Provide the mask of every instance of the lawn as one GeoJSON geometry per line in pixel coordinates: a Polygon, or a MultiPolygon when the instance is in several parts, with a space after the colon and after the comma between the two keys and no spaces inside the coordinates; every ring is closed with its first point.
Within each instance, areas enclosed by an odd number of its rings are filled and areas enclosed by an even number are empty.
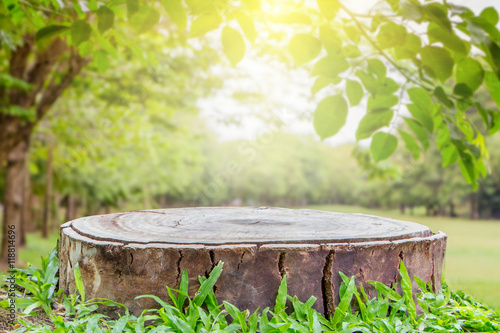
{"type": "Polygon", "coordinates": [[[321,206],[310,206],[306,208],[347,213],[362,213],[387,217],[420,223],[425,225],[435,232],[440,230],[448,235],[447,249],[445,265],[445,279],[452,288],[460,290],[472,295],[496,308],[500,308],[500,221],[478,220],[474,221],[456,218],[403,215],[396,211],[373,210],[354,206],[323,205],[321,206]]]}

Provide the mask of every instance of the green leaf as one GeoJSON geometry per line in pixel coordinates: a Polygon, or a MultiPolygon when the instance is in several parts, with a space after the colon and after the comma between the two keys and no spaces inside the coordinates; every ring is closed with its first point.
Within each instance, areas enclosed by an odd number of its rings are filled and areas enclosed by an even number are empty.
{"type": "Polygon", "coordinates": [[[398,130],[398,131],[401,136],[401,137],[405,143],[405,146],[408,151],[410,151],[414,158],[414,161],[418,159],[420,155],[420,148],[417,142],[413,136],[407,132],[402,130],[398,130]]]}
{"type": "Polygon", "coordinates": [[[359,30],[356,26],[352,25],[348,25],[344,27],[344,31],[349,39],[354,43],[357,44],[361,41],[360,40],[361,34],[359,30]]]}
{"type": "Polygon", "coordinates": [[[429,137],[428,133],[422,125],[418,122],[413,119],[404,117],[404,120],[421,143],[424,150],[425,152],[429,147],[430,143],[429,141],[429,137]]]}
{"type": "Polygon", "coordinates": [[[451,76],[453,68],[454,62],[448,51],[442,48],[431,46],[426,46],[420,51],[422,64],[426,67],[423,68],[429,73],[429,75],[443,82],[451,76]]]}
{"type": "Polygon", "coordinates": [[[389,125],[393,117],[393,110],[389,109],[383,109],[369,112],[363,117],[360,123],[356,132],[356,140],[360,140],[368,138],[377,130],[385,126],[389,125]]]}
{"type": "Polygon", "coordinates": [[[442,126],[438,131],[438,133],[436,139],[436,144],[437,148],[441,150],[442,149],[446,146],[450,144],[450,132],[447,126],[442,126]]]}
{"type": "Polygon", "coordinates": [[[51,25],[41,29],[36,33],[35,38],[35,42],[38,42],[44,39],[46,39],[59,34],[70,29],[68,26],[62,25],[51,25]]]}
{"type": "Polygon", "coordinates": [[[187,14],[181,0],[163,0],[163,5],[166,11],[172,22],[174,22],[178,27],[180,31],[184,31],[187,26],[187,14]]]}
{"type": "Polygon", "coordinates": [[[198,307],[202,305],[205,299],[209,293],[213,291],[212,289],[216,282],[222,272],[223,264],[222,262],[219,262],[212,270],[210,273],[209,278],[202,283],[196,296],[194,297],[193,302],[198,307]]]}
{"type": "Polygon", "coordinates": [[[98,29],[101,34],[112,28],[114,24],[114,16],[115,18],[114,12],[107,7],[106,6],[102,6],[96,11],[97,19],[97,23],[98,29]]]}
{"type": "Polygon", "coordinates": [[[100,74],[104,72],[108,69],[110,65],[109,60],[107,54],[104,50],[99,50],[94,53],[93,60],[95,63],[100,74]]]}
{"type": "Polygon", "coordinates": [[[140,5],[139,4],[139,0],[126,0],[127,14],[128,18],[131,18],[139,9],[140,5]]]}
{"type": "Polygon", "coordinates": [[[335,78],[341,73],[345,71],[349,68],[349,64],[344,58],[331,56],[325,56],[316,62],[313,68],[311,75],[314,76],[319,75],[323,75],[331,78],[335,78]]]}
{"type": "Polygon", "coordinates": [[[216,29],[221,25],[222,19],[220,15],[216,14],[206,14],[202,15],[195,19],[191,26],[191,31],[190,29],[189,37],[197,37],[205,35],[208,32],[216,29]]]}
{"type": "Polygon", "coordinates": [[[488,23],[494,26],[497,25],[497,24],[499,20],[499,16],[497,10],[493,7],[487,7],[489,8],[485,8],[480,14],[480,17],[484,18],[488,23]]]}
{"type": "Polygon", "coordinates": [[[397,138],[393,135],[388,133],[382,132],[378,132],[373,135],[372,141],[370,146],[370,150],[374,159],[376,163],[380,161],[384,160],[388,158],[393,154],[397,147],[398,142],[397,138]]]}
{"type": "Polygon", "coordinates": [[[321,41],[309,34],[300,33],[294,35],[291,39],[289,45],[289,49],[291,54],[294,59],[297,66],[304,64],[316,58],[319,54],[321,50],[321,41]]]}
{"type": "Polygon", "coordinates": [[[350,106],[352,107],[359,104],[364,96],[364,92],[362,86],[359,82],[351,80],[347,80],[346,83],[346,94],[349,101],[350,106]]]}
{"type": "Polygon", "coordinates": [[[392,107],[398,103],[398,97],[394,95],[382,95],[378,94],[380,95],[370,95],[368,99],[367,106],[367,111],[373,111],[383,109],[388,109],[392,107]]]}
{"type": "Polygon", "coordinates": [[[390,21],[381,26],[379,32],[377,36],[377,40],[379,45],[382,49],[390,48],[401,45],[405,44],[405,39],[407,32],[405,27],[390,21]]]}
{"type": "Polygon", "coordinates": [[[431,44],[435,42],[439,42],[449,49],[462,55],[462,56],[469,54],[469,49],[462,39],[455,34],[453,32],[443,28],[442,26],[432,21],[428,26],[428,33],[429,39],[431,44]]]}
{"type": "Polygon", "coordinates": [[[317,3],[320,10],[321,15],[327,19],[329,21],[333,19],[336,15],[339,10],[340,6],[338,2],[338,0],[317,0],[317,3]]]}
{"type": "Polygon", "coordinates": [[[482,65],[476,60],[468,57],[458,62],[455,75],[457,83],[462,83],[468,86],[472,92],[476,91],[479,87],[483,81],[484,75],[484,71],[482,65]]]}
{"type": "Polygon", "coordinates": [[[369,74],[373,74],[378,78],[382,80],[386,77],[386,73],[387,71],[386,67],[383,62],[378,59],[368,59],[367,62],[367,71],[369,74]]]}
{"type": "Polygon", "coordinates": [[[257,35],[257,34],[253,20],[247,15],[240,11],[236,11],[235,14],[236,19],[247,39],[253,44],[257,35]]]}
{"type": "Polygon", "coordinates": [[[85,21],[81,20],[78,20],[74,21],[71,27],[71,36],[73,44],[73,45],[77,46],[86,41],[90,38],[91,32],[91,28],[89,24],[85,21]]]}
{"type": "Polygon", "coordinates": [[[413,299],[412,282],[405,266],[403,260],[401,260],[399,269],[401,277],[401,286],[403,293],[407,310],[411,319],[415,322],[417,316],[415,303],[413,299]]]}
{"type": "Polygon", "coordinates": [[[76,289],[80,295],[81,297],[82,302],[85,302],[85,291],[82,279],[81,278],[81,274],[79,264],[77,263],[74,268],[74,277],[76,289]]]}
{"type": "Polygon", "coordinates": [[[439,100],[439,101],[445,105],[450,108],[454,106],[453,102],[449,99],[446,93],[442,87],[438,86],[434,89],[433,95],[439,100]]]}
{"type": "Polygon", "coordinates": [[[351,277],[343,295],[342,296],[338,305],[335,309],[334,315],[331,319],[331,323],[335,328],[339,324],[341,324],[341,320],[349,314],[348,312],[353,296],[356,291],[355,281],[354,277],[351,277]]]}
{"type": "Polygon", "coordinates": [[[499,109],[500,109],[500,81],[495,73],[488,71],[485,74],[485,83],[488,90],[489,91],[492,98],[496,103],[499,109]]]}
{"type": "Polygon", "coordinates": [[[206,14],[213,12],[214,8],[214,2],[212,1],[200,0],[185,0],[186,3],[188,7],[193,15],[206,14]]]}
{"type": "Polygon", "coordinates": [[[414,103],[406,106],[410,112],[415,119],[426,128],[429,132],[433,133],[433,125],[434,125],[432,116],[433,106],[432,100],[430,94],[424,89],[419,87],[415,87],[407,90],[411,101],[414,103]]]}
{"type": "Polygon", "coordinates": [[[342,96],[338,95],[333,96],[329,96],[323,99],[318,105],[315,111],[313,123],[316,133],[323,139],[333,136],[344,126],[346,120],[348,109],[347,103],[342,96]]]}
{"type": "Polygon", "coordinates": [[[234,66],[244,58],[245,52],[245,43],[243,38],[240,33],[236,30],[227,26],[222,29],[222,35],[221,39],[224,53],[231,63],[234,66]]]}
{"type": "Polygon", "coordinates": [[[160,18],[160,14],[155,10],[151,7],[141,6],[139,10],[130,18],[131,24],[135,31],[139,34],[143,33],[151,29],[158,23],[160,18]]]}
{"type": "Polygon", "coordinates": [[[335,85],[339,83],[340,83],[341,79],[338,77],[334,79],[324,76],[320,75],[315,81],[312,87],[311,88],[311,94],[314,95],[319,91],[327,86],[331,84],[335,85]]]}
{"type": "Polygon", "coordinates": [[[397,59],[410,59],[414,58],[420,52],[422,43],[420,37],[414,34],[408,33],[405,38],[405,43],[400,46],[395,48],[395,54],[397,59]]]}
{"type": "Polygon", "coordinates": [[[284,311],[286,305],[287,293],[287,276],[283,275],[278,291],[275,304],[274,311],[277,315],[278,314],[283,311],[284,311]]]}
{"type": "Polygon", "coordinates": [[[362,55],[361,52],[358,47],[350,44],[348,44],[344,46],[342,50],[342,53],[345,58],[356,58],[361,56],[362,55]]]}
{"type": "Polygon", "coordinates": [[[450,144],[440,151],[442,158],[442,166],[444,167],[448,166],[452,164],[458,159],[459,155],[457,148],[452,144],[450,144]]]}
{"type": "Polygon", "coordinates": [[[319,38],[324,47],[328,54],[335,57],[339,57],[343,55],[342,42],[335,30],[326,25],[320,26],[319,38]]]}

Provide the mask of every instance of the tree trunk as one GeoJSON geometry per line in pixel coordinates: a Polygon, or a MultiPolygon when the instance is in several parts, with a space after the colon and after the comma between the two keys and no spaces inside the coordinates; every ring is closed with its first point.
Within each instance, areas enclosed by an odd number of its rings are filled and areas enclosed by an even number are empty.
{"type": "Polygon", "coordinates": [[[404,203],[400,203],[400,212],[403,216],[405,213],[406,209],[406,205],[404,203]]]}
{"type": "MultiPolygon", "coordinates": [[[[411,278],[416,276],[440,290],[446,239],[444,234],[433,235],[430,229],[420,224],[356,214],[343,214],[310,210],[298,210],[267,208],[214,207],[210,208],[185,208],[129,212],[87,217],[66,223],[61,226],[60,247],[60,286],[66,294],[75,291],[73,268],[79,264],[87,298],[105,297],[124,304],[137,316],[145,308],[157,306],[152,299],[134,299],[137,295],[154,294],[164,299],[169,299],[165,285],[178,290],[182,273],[186,268],[189,278],[189,295],[194,295],[199,287],[198,276],[205,276],[222,260],[225,268],[215,286],[215,295],[219,301],[225,300],[243,309],[253,310],[273,306],[281,280],[286,273],[289,295],[296,295],[303,303],[311,296],[318,298],[313,308],[329,316],[339,303],[340,272],[356,277],[356,285],[363,284],[368,295],[373,298],[378,291],[366,281],[375,280],[392,287],[400,283],[399,266],[403,259],[411,278]]],[[[418,290],[417,283],[413,281],[413,290],[418,290]]]]}
{"type": "Polygon", "coordinates": [[[67,206],[66,211],[66,221],[70,221],[75,219],[77,215],[77,210],[76,212],[77,206],[77,201],[75,196],[68,194],[67,199],[67,203],[66,201],[67,206]]]}
{"type": "Polygon", "coordinates": [[[26,160],[24,167],[23,195],[23,203],[21,221],[19,241],[19,245],[22,246],[26,245],[26,232],[30,223],[31,219],[31,199],[32,195],[31,190],[31,181],[28,163],[26,160]]]}
{"type": "Polygon", "coordinates": [[[44,203],[43,209],[42,232],[42,237],[47,239],[48,235],[49,224],[51,216],[51,212],[52,190],[52,169],[53,155],[52,148],[48,148],[48,157],[47,161],[45,186],[44,203]]]}
{"type": "Polygon", "coordinates": [[[8,232],[10,230],[15,230],[15,245],[19,245],[22,221],[23,201],[24,197],[23,193],[25,177],[25,167],[26,159],[29,148],[29,141],[26,137],[25,140],[20,142],[7,156],[6,177],[4,200],[4,212],[2,236],[1,256],[3,259],[7,258],[7,252],[9,243],[8,232]]]}

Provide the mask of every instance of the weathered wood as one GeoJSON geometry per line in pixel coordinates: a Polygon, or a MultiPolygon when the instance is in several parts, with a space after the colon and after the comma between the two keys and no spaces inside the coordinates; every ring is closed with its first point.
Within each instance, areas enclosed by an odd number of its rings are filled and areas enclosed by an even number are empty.
{"type": "Polygon", "coordinates": [[[190,295],[194,295],[199,286],[197,275],[207,275],[219,261],[224,261],[224,270],[215,287],[216,298],[230,302],[243,309],[253,310],[273,305],[283,274],[287,275],[289,293],[304,302],[311,296],[318,298],[314,308],[323,313],[331,314],[339,301],[340,271],[349,276],[356,276],[357,285],[362,283],[369,294],[375,296],[376,292],[366,281],[376,280],[391,286],[399,282],[399,262],[403,259],[411,276],[415,275],[439,290],[447,236],[442,233],[435,235],[426,227],[419,224],[359,214],[345,214],[308,210],[295,210],[276,208],[215,208],[188,208],[129,212],[81,218],[62,225],[60,243],[60,285],[66,293],[74,291],[73,267],[79,262],[88,297],[106,297],[126,304],[133,312],[138,313],[144,308],[158,306],[149,299],[133,300],[136,295],[154,294],[168,300],[165,285],[178,289],[182,271],[187,268],[190,278],[190,295]]]}

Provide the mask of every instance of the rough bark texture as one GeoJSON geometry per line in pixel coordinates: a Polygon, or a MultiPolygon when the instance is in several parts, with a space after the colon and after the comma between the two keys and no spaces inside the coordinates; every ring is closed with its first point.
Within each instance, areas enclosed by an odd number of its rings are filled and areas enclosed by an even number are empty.
{"type": "Polygon", "coordinates": [[[375,296],[376,292],[366,281],[377,280],[390,286],[399,282],[399,264],[403,259],[411,276],[417,276],[437,289],[441,287],[442,268],[447,237],[442,233],[434,235],[426,227],[416,224],[355,214],[340,214],[306,210],[238,208],[195,208],[132,212],[82,218],[65,224],[61,227],[60,250],[60,286],[66,294],[74,291],[73,267],[79,263],[88,297],[106,297],[125,304],[136,314],[146,307],[157,307],[154,301],[147,299],[134,300],[135,295],[155,294],[167,301],[168,297],[165,285],[178,289],[182,271],[187,268],[190,278],[190,296],[194,295],[199,286],[197,276],[206,276],[219,261],[224,261],[224,270],[214,289],[218,301],[227,300],[242,309],[255,310],[273,306],[282,277],[287,274],[288,293],[304,302],[311,296],[318,298],[314,306],[317,310],[328,315],[332,313],[339,301],[340,270],[348,276],[355,276],[357,284],[363,284],[369,295],[375,296]],[[221,233],[218,245],[214,240],[211,228],[221,233]],[[345,233],[348,241],[343,241],[338,233],[345,233]],[[137,236],[137,241],[129,240],[134,232],[137,236]],[[303,242],[296,238],[298,234],[303,234],[303,242]],[[353,236],[352,229],[358,234],[358,240],[353,236]],[[188,232],[191,236],[191,242],[185,237],[188,232]],[[377,233],[379,227],[383,234],[377,233]],[[174,242],[180,239],[184,243],[174,242]],[[221,228],[227,226],[226,232],[221,228]]]}
{"type": "Polygon", "coordinates": [[[19,143],[14,150],[9,153],[7,158],[6,173],[6,180],[4,198],[4,209],[2,237],[1,257],[6,259],[8,243],[8,231],[9,225],[13,225],[17,236],[21,233],[24,188],[26,155],[28,150],[28,140],[19,143]]]}
{"type": "Polygon", "coordinates": [[[48,153],[46,173],[45,187],[44,200],[43,210],[42,229],[42,237],[47,239],[48,235],[49,225],[51,217],[52,188],[52,180],[53,172],[52,168],[53,162],[53,155],[52,148],[49,148],[48,153]]]}

